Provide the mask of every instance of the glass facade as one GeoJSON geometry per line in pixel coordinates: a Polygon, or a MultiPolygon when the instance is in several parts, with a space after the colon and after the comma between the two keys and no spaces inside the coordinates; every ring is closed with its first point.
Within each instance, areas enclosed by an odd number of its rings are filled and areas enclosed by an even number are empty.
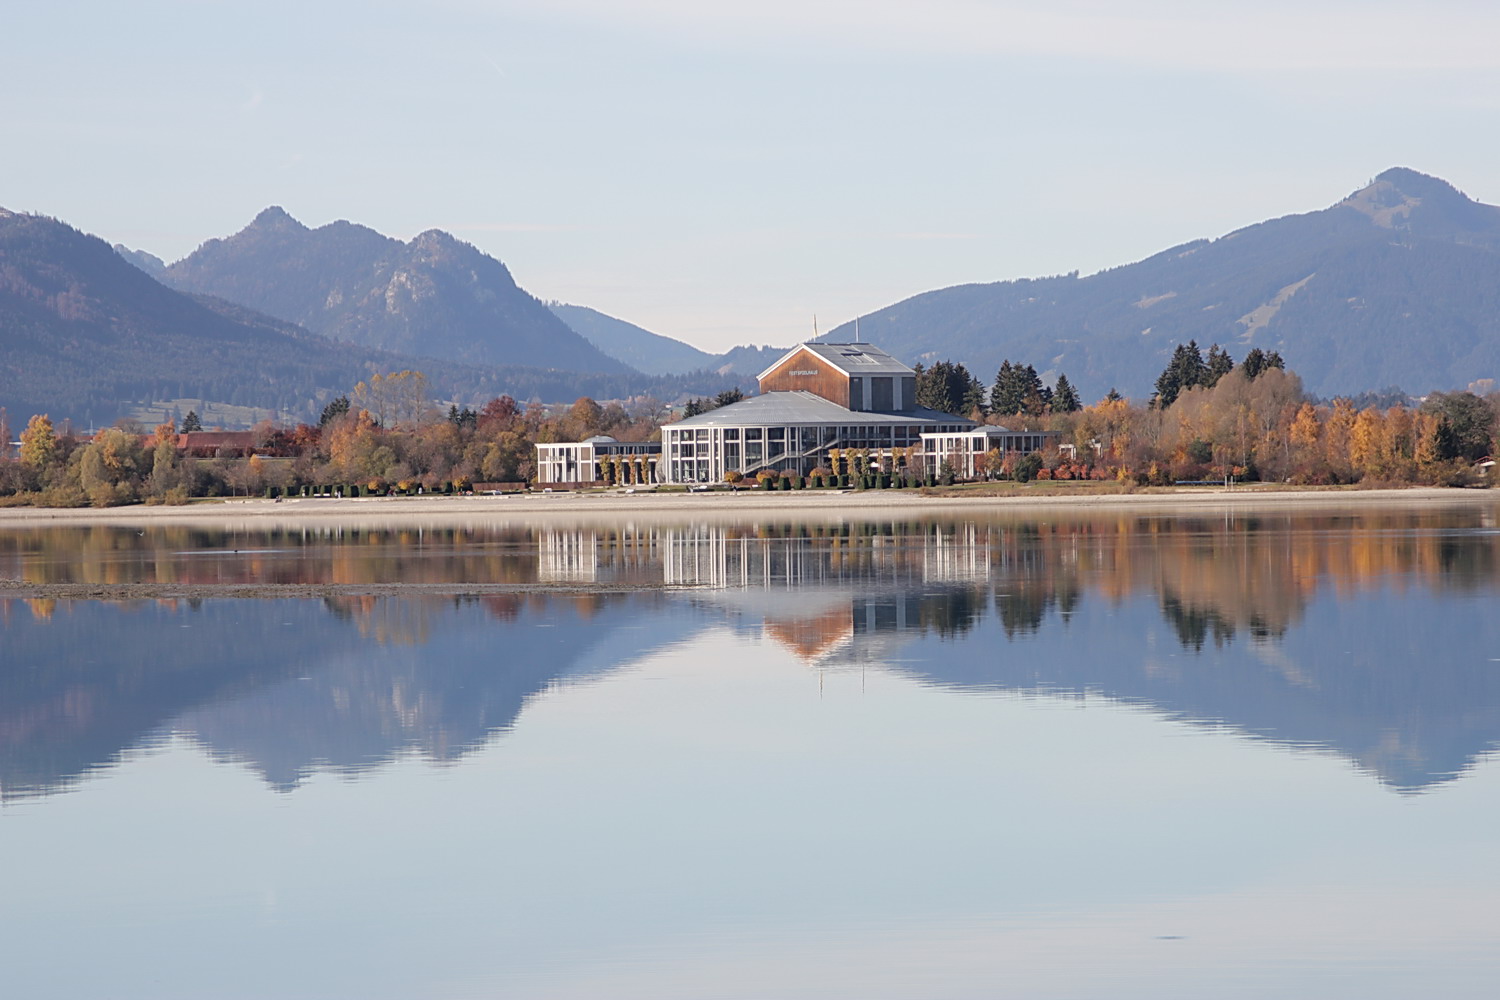
{"type": "Polygon", "coordinates": [[[961,433],[973,427],[967,423],[938,424],[912,421],[874,424],[790,424],[713,427],[663,427],[662,482],[685,484],[721,484],[729,471],[738,471],[748,479],[763,470],[808,475],[817,467],[832,467],[831,450],[865,452],[873,467],[892,472],[902,463],[896,451],[921,445],[924,434],[939,432],[961,433]]]}

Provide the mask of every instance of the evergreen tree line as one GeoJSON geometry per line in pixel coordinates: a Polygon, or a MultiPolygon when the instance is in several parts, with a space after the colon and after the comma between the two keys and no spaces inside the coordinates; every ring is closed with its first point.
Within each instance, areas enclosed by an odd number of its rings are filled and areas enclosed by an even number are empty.
{"type": "Polygon", "coordinates": [[[1033,365],[1013,363],[1007,359],[1002,364],[992,385],[988,386],[971,374],[964,364],[944,360],[928,367],[916,364],[917,405],[940,412],[959,414],[981,421],[990,416],[1000,417],[1018,415],[1040,417],[1050,413],[1066,413],[1078,411],[1082,405],[1080,398],[1065,374],[1060,373],[1053,387],[1045,386],[1033,365]]]}
{"type": "MultiPolygon", "coordinates": [[[[1212,345],[1206,358],[1194,339],[1185,345],[1179,344],[1175,349],[1167,366],[1155,382],[1152,405],[1161,409],[1171,406],[1184,390],[1196,387],[1211,388],[1236,367],[1232,357],[1217,344],[1212,345]]],[[[1278,351],[1266,352],[1254,347],[1247,355],[1240,367],[1246,378],[1252,381],[1269,369],[1285,370],[1285,363],[1278,351]]]]}

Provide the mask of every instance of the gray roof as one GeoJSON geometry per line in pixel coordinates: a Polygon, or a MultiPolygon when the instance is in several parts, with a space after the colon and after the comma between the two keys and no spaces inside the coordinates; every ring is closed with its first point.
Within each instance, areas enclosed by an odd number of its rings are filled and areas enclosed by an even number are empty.
{"type": "Polygon", "coordinates": [[[871,374],[905,376],[914,375],[914,371],[881,349],[865,342],[816,342],[797,345],[760,374],[762,378],[794,351],[805,348],[846,374],[853,375],[871,374]]]}
{"type": "Polygon", "coordinates": [[[933,423],[975,425],[965,418],[924,408],[915,408],[897,413],[853,411],[807,391],[798,390],[766,393],[685,419],[666,426],[671,427],[708,427],[828,424],[859,424],[863,425],[933,423]]]}
{"type": "Polygon", "coordinates": [[[978,433],[991,437],[1014,434],[1049,435],[1057,435],[1061,432],[1037,430],[1030,431],[1018,430],[1012,430],[1000,425],[983,425],[971,428],[967,433],[978,433]]]}

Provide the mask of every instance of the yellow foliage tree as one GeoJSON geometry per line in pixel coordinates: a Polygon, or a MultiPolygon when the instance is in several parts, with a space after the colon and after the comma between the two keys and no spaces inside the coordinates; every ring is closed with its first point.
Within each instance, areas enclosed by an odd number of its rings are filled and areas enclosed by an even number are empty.
{"type": "Polygon", "coordinates": [[[32,416],[20,437],[20,462],[37,473],[48,469],[57,461],[59,446],[54,428],[49,416],[45,414],[32,416]]]}

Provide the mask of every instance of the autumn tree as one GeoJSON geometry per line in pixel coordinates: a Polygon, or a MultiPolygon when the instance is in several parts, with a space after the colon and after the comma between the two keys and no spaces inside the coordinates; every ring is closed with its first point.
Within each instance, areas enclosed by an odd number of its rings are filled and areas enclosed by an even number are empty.
{"type": "Polygon", "coordinates": [[[19,458],[22,464],[38,475],[43,474],[51,469],[59,459],[59,443],[50,417],[45,414],[32,416],[20,437],[20,449],[19,458]]]}
{"type": "Polygon", "coordinates": [[[184,473],[181,466],[176,445],[177,437],[173,424],[168,422],[156,427],[154,434],[155,443],[152,452],[150,472],[146,482],[146,490],[150,495],[159,499],[167,497],[169,493],[175,490],[185,499],[187,490],[184,473]]]}
{"type": "Polygon", "coordinates": [[[354,388],[352,405],[369,411],[380,426],[390,428],[415,424],[423,415],[427,407],[427,377],[419,371],[406,370],[383,375],[375,374],[369,380],[358,383],[354,388]]]}
{"type": "Polygon", "coordinates": [[[82,448],[78,456],[78,470],[79,484],[94,506],[103,507],[126,503],[136,499],[144,460],[144,451],[139,437],[120,428],[108,428],[99,432],[90,443],[82,448]]]}
{"type": "Polygon", "coordinates": [[[577,399],[570,408],[560,431],[566,439],[581,441],[600,433],[602,429],[602,419],[603,411],[599,404],[591,398],[584,396],[577,399]]]}

